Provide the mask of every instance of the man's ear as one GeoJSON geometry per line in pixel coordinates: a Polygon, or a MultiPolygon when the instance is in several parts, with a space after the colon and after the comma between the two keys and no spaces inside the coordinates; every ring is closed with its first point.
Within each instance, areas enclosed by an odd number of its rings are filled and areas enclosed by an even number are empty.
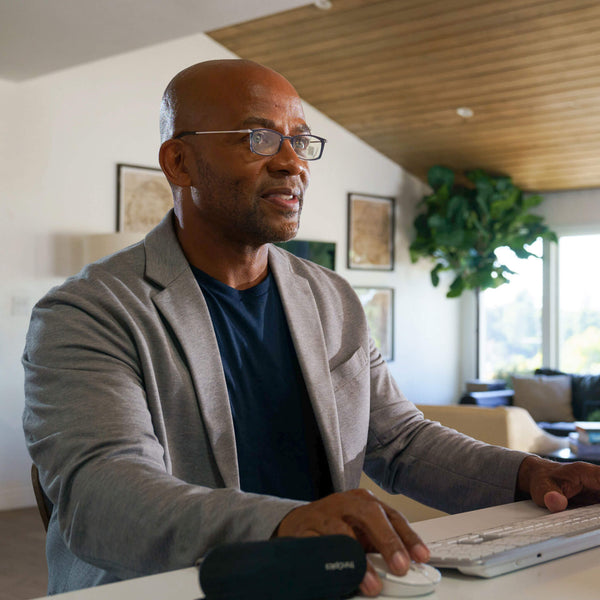
{"type": "Polygon", "coordinates": [[[162,144],[159,151],[159,162],[162,169],[169,182],[175,186],[184,187],[189,187],[192,183],[185,162],[185,144],[179,140],[173,139],[169,139],[162,144]]]}

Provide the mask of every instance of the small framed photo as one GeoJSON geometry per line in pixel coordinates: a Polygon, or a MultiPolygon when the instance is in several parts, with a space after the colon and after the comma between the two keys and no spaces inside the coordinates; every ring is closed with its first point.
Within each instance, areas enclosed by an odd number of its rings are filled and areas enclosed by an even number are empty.
{"type": "Polygon", "coordinates": [[[173,204],[171,189],[166,178],[160,169],[124,164],[117,164],[117,216],[116,231],[122,232],[146,233],[161,221],[173,204]]]}
{"type": "Polygon", "coordinates": [[[348,193],[348,260],[347,265],[349,269],[378,270],[394,270],[394,198],[352,193],[348,193]]]}
{"type": "Polygon", "coordinates": [[[387,361],[392,361],[394,356],[394,292],[393,288],[380,287],[353,287],[358,296],[365,312],[371,335],[386,362],[387,361]]]}

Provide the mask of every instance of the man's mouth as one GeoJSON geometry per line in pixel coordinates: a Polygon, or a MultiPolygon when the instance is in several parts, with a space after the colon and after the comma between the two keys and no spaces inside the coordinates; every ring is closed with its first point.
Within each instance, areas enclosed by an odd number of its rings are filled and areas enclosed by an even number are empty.
{"type": "Polygon", "coordinates": [[[291,206],[300,205],[302,196],[301,191],[288,189],[272,189],[266,191],[261,197],[270,202],[284,206],[289,208],[291,206]]]}

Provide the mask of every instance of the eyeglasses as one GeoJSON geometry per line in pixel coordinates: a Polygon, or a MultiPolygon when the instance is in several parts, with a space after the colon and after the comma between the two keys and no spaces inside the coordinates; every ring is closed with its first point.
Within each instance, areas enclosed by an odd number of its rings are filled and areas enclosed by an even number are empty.
{"type": "Polygon", "coordinates": [[[273,156],[279,152],[284,140],[289,140],[295,153],[303,160],[318,160],[322,155],[326,139],[310,134],[301,134],[293,136],[286,136],[276,131],[270,129],[263,128],[259,129],[228,130],[224,131],[184,131],[175,136],[174,139],[178,139],[185,136],[192,135],[239,133],[249,133],[249,139],[250,149],[252,152],[262,156],[273,156]]]}

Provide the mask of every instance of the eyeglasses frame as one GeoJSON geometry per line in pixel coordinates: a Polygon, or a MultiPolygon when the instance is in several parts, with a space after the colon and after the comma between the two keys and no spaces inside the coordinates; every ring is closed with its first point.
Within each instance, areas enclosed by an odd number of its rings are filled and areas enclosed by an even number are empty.
{"type": "Polygon", "coordinates": [[[252,152],[260,156],[274,156],[280,151],[284,140],[290,140],[293,149],[294,148],[293,141],[295,138],[309,136],[318,139],[321,143],[320,152],[318,156],[314,158],[304,158],[298,155],[294,149],[294,151],[301,160],[310,161],[317,160],[321,158],[324,150],[324,146],[327,141],[326,139],[315,135],[311,133],[304,133],[291,136],[286,136],[275,130],[267,128],[257,128],[253,129],[232,130],[210,131],[184,131],[174,136],[173,139],[179,139],[185,136],[194,135],[216,134],[239,133],[253,133],[257,131],[267,131],[275,133],[280,137],[279,145],[276,151],[271,154],[264,154],[255,150],[253,146],[252,137],[249,138],[251,152],[252,152]]]}

